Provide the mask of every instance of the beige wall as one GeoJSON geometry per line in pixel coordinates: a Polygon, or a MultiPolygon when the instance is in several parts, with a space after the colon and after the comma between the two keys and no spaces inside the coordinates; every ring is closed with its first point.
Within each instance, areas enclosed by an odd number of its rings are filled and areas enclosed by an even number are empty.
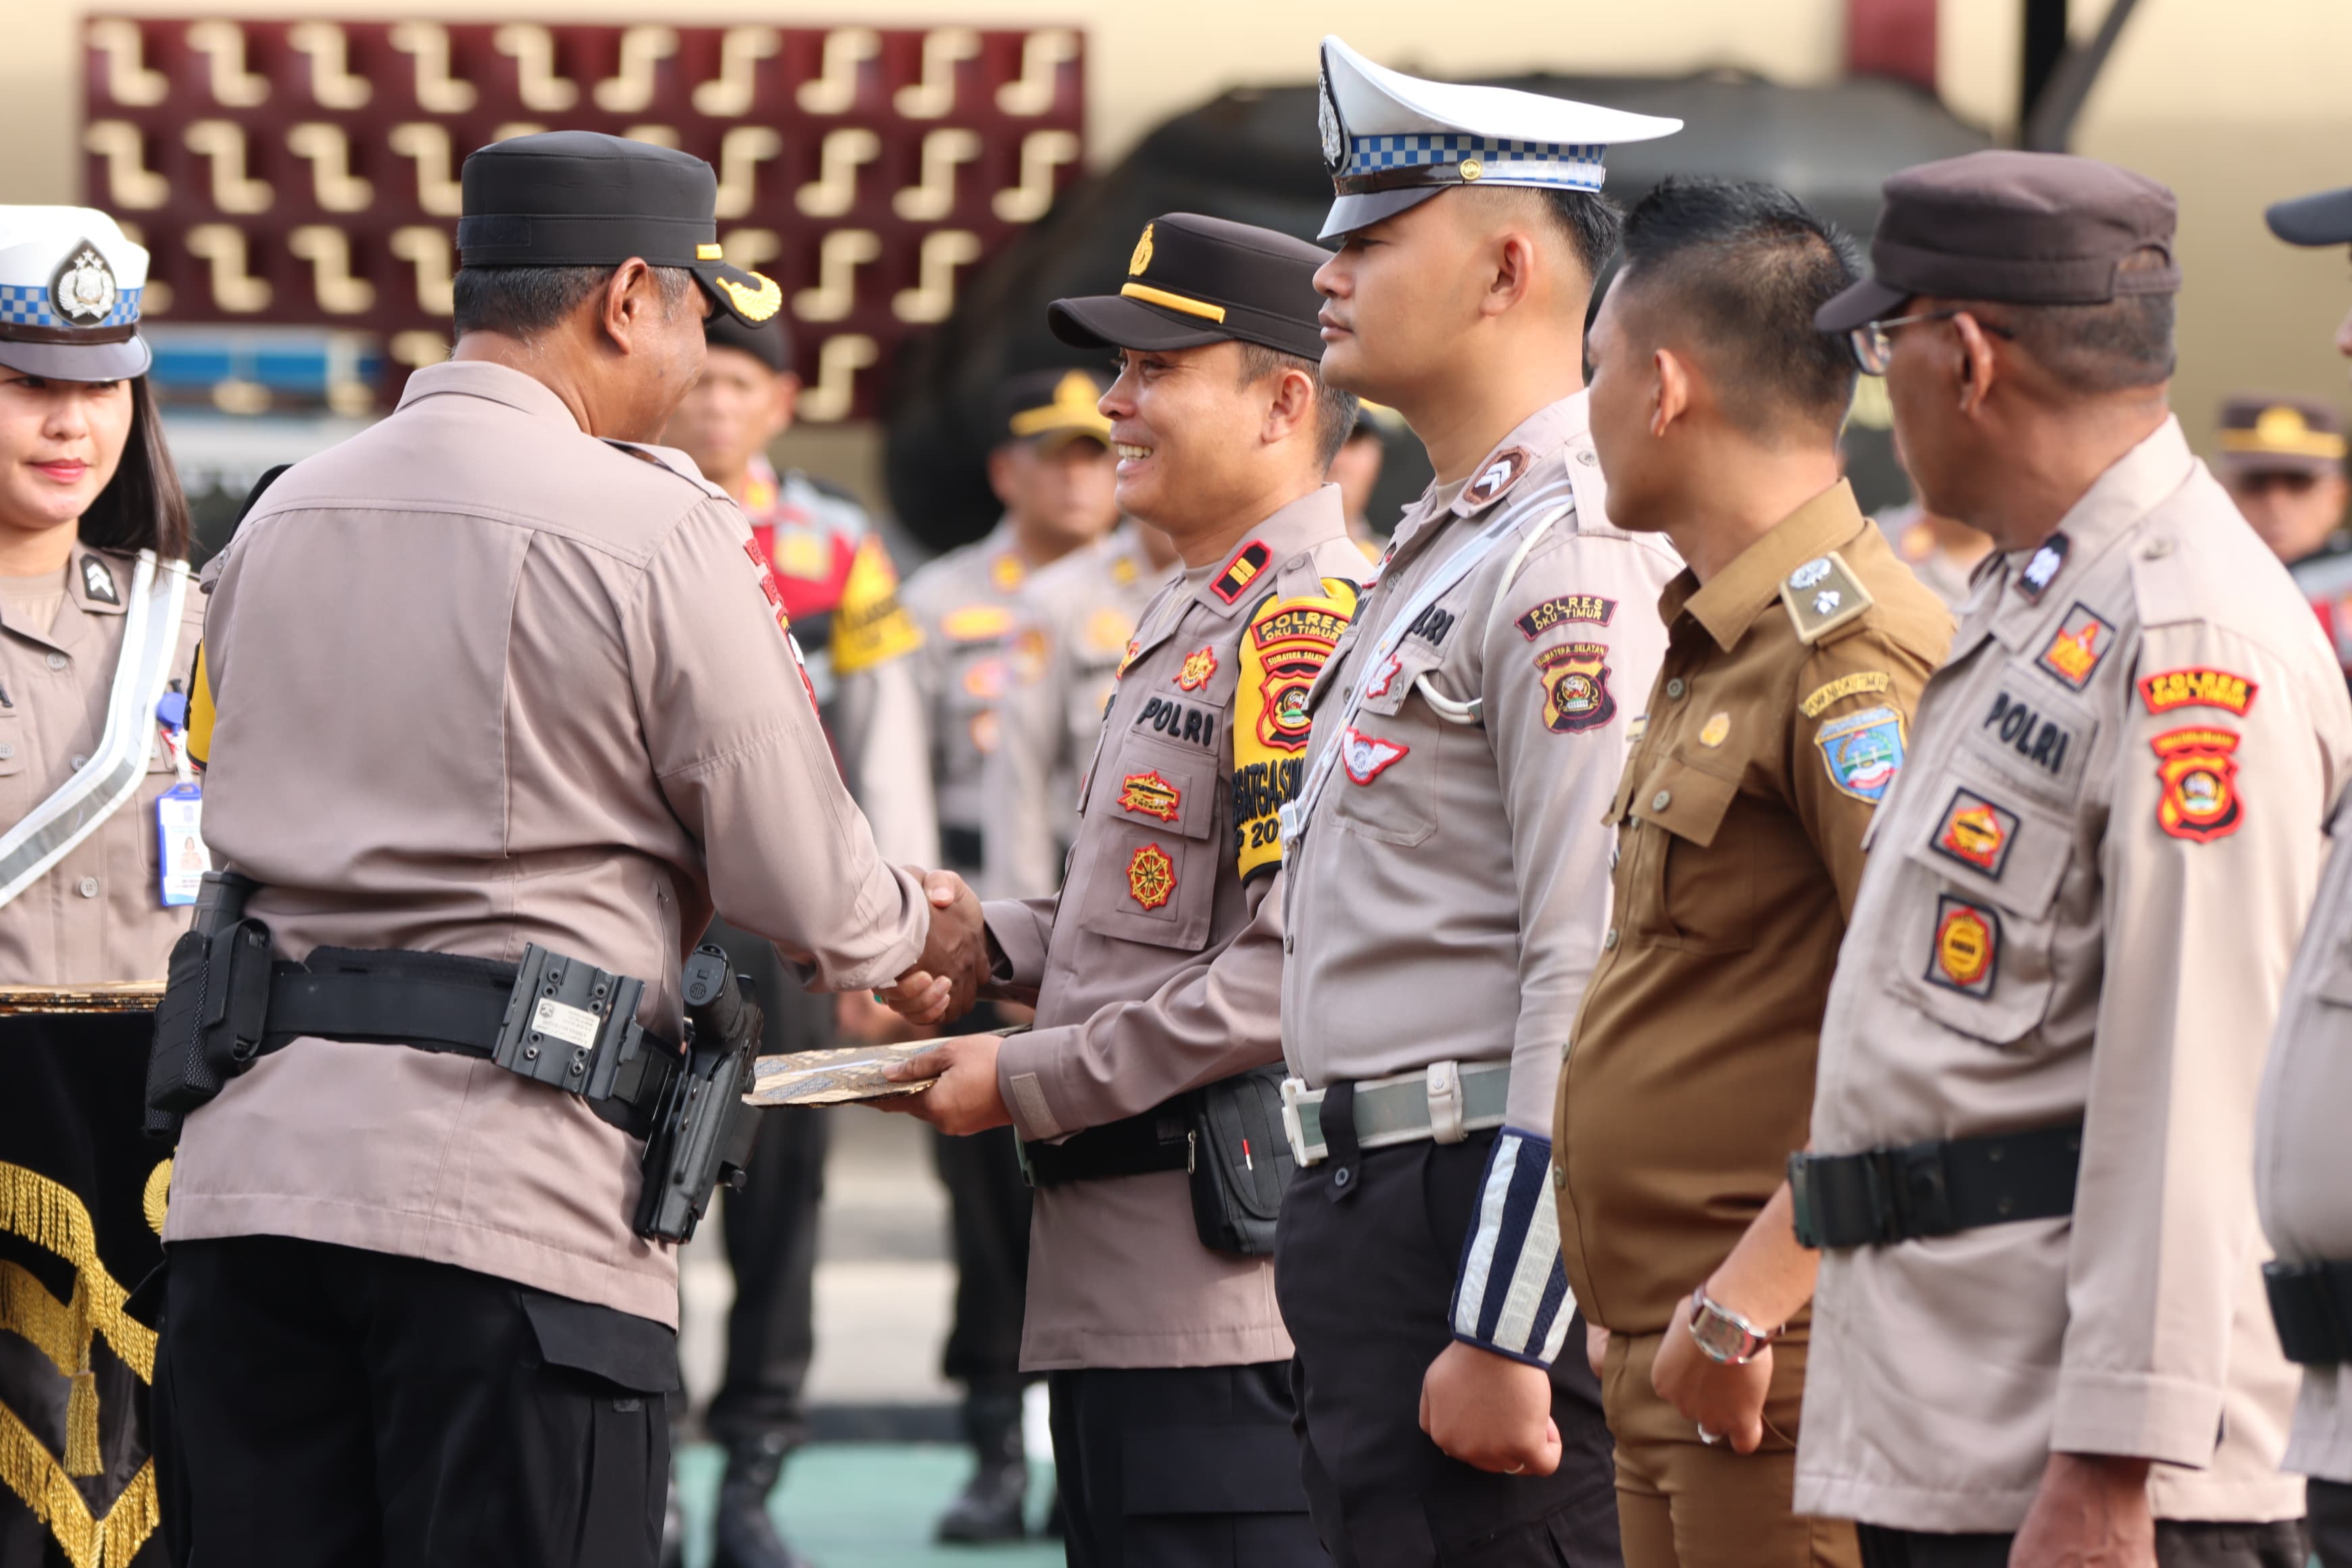
{"type": "MultiPolygon", "coordinates": [[[[2342,254],[2292,252],[2260,229],[2261,206],[2283,195],[2352,180],[2352,104],[2344,62],[2352,59],[2352,6],[2342,0],[2144,0],[2081,124],[2078,150],[2130,164],[2170,184],[2183,198],[2181,253],[2190,279],[2183,307],[2181,407],[2199,435],[2221,393],[2242,384],[2346,396],[2342,370],[2326,342],[2352,295],[2342,254]]],[[[1151,125],[1229,85],[1306,79],[1322,30],[1342,19],[1350,42],[1387,63],[1447,75],[1522,70],[1675,71],[1720,64],[1744,67],[1791,83],[1824,80],[1840,68],[1843,0],[1565,0],[1447,7],[1419,0],[1343,5],[1329,0],[1187,0],[1176,5],[1115,7],[1081,0],[839,0],[802,12],[757,0],[703,0],[676,14],[698,20],[1074,23],[1089,37],[1090,142],[1097,163],[1115,157],[1151,125]]],[[[79,79],[79,19],[71,8],[10,0],[7,51],[0,56],[0,202],[76,200],[79,163],[72,143],[79,79]]],[[[2018,0],[1942,0],[1941,91],[1961,115],[2000,127],[2014,119],[2018,0]]],[[[445,0],[125,0],[123,8],[156,14],[463,16],[445,0]]],[[[646,6],[620,0],[494,0],[497,14],[548,19],[642,21],[646,6]]],[[[2075,0],[2084,26],[2095,24],[2101,0],[2075,0]]]]}

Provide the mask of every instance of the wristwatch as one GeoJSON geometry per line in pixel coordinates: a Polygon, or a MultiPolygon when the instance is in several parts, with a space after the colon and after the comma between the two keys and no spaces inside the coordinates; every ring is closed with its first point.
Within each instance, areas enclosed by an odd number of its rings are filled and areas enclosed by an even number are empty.
{"type": "Polygon", "coordinates": [[[1693,1292],[1688,1331],[1701,1352],[1720,1365],[1744,1365],[1781,1333],[1781,1328],[1761,1330],[1742,1315],[1710,1300],[1703,1285],[1693,1292]]]}

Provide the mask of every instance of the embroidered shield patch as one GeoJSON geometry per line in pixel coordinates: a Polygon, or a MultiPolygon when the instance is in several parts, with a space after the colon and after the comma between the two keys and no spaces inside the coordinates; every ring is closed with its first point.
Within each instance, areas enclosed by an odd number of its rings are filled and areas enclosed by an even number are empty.
{"type": "Polygon", "coordinates": [[[2241,742],[2236,732],[2212,728],[2189,728],[2168,731],[2150,740],[2163,789],[2158,806],[2158,826],[2168,836],[2201,844],[2234,834],[2242,824],[2242,805],[2233,784],[2238,766],[2232,754],[2241,742]]]}
{"type": "Polygon", "coordinates": [[[2077,601],[2073,605],[2034,663],[2074,692],[2085,689],[2115,638],[2115,626],[2077,601]]]}
{"type": "Polygon", "coordinates": [[[1128,865],[1127,873],[1130,895],[1143,910],[1155,910],[1168,903],[1176,887],[1176,875],[1172,860],[1157,843],[1146,845],[1135,851],[1128,865]]]}
{"type": "Polygon", "coordinates": [[[1956,790],[1931,844],[1938,854],[1997,879],[2000,877],[2021,821],[2016,814],[1965,788],[1956,790]]]}
{"type": "Polygon", "coordinates": [[[1391,764],[1409,753],[1410,747],[1402,743],[1363,734],[1351,727],[1344,731],[1340,739],[1342,750],[1340,759],[1349,779],[1357,784],[1369,784],[1391,764]]]}
{"type": "Polygon", "coordinates": [[[2001,926],[1997,910],[1949,895],[1939,895],[1937,913],[1926,980],[1935,984],[1982,1001],[1990,994],[1997,976],[2001,926]]]}
{"type": "Polygon", "coordinates": [[[1204,646],[1186,656],[1180,670],[1174,678],[1174,682],[1180,689],[1189,691],[1196,691],[1205,687],[1218,666],[1213,647],[1204,646]]]}
{"type": "Polygon", "coordinates": [[[1875,707],[1824,723],[1814,737],[1833,785],[1843,793],[1874,805],[1881,801],[1905,762],[1906,732],[1902,715],[1892,708],[1875,707]]]}
{"type": "Polygon", "coordinates": [[[1616,712],[1616,703],[1609,689],[1608,646],[1577,641],[1541,650],[1535,660],[1546,693],[1545,723],[1555,733],[1580,733],[1606,725],[1616,712]]]}
{"type": "Polygon", "coordinates": [[[1182,792],[1157,771],[1125,775],[1118,805],[1122,810],[1171,823],[1178,818],[1182,792]]]}

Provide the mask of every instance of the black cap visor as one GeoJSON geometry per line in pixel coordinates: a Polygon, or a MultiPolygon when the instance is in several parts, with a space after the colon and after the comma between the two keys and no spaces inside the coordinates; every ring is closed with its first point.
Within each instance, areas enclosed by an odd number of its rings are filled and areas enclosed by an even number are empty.
{"type": "Polygon", "coordinates": [[[1899,289],[1873,278],[1858,281],[1817,309],[1813,324],[1822,332],[1843,332],[1898,314],[1905,301],[1913,296],[1910,290],[1899,289]]]}
{"type": "Polygon", "coordinates": [[[1186,300],[1178,305],[1161,305],[1144,296],[1158,291],[1130,281],[1122,294],[1056,300],[1048,305],[1048,324],[1058,339],[1076,347],[1150,351],[1189,348],[1226,341],[1248,341],[1320,363],[1324,346],[1317,325],[1240,305],[1216,305],[1186,300]]]}
{"type": "Polygon", "coordinates": [[[2268,226],[2278,238],[2294,245],[2311,247],[2352,243],[2352,186],[2319,193],[2274,204],[2266,209],[2265,216],[2268,226]]]}
{"type": "Polygon", "coordinates": [[[721,262],[696,262],[688,265],[714,304],[747,326],[760,327],[775,319],[784,303],[781,286],[774,280],[761,274],[721,262]]]}

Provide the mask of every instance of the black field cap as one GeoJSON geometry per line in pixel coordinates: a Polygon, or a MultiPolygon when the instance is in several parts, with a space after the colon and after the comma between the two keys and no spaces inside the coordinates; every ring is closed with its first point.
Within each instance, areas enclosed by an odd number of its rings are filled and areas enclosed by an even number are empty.
{"type": "Polygon", "coordinates": [[[2181,280],[2171,253],[2178,208],[2172,192],[2152,180],[2108,163],[2068,154],[1993,150],[1920,165],[1894,175],[1884,185],[1885,205],[1871,247],[1873,276],[1846,289],[1817,310],[1814,325],[1822,331],[1840,331],[1898,314],[1906,300],[1916,295],[2032,305],[2103,304],[2123,294],[2174,292],[2181,280]],[[2162,252],[2165,265],[2142,271],[2122,271],[2123,260],[2147,247],[2162,252]]]}
{"type": "Polygon", "coordinates": [[[2352,187],[2326,191],[2274,204],[2265,210],[2266,224],[2277,237],[2294,245],[2314,247],[2352,243],[2352,187]]]}
{"type": "Polygon", "coordinates": [[[780,315],[758,325],[748,325],[730,311],[714,312],[706,321],[706,337],[709,347],[732,349],[753,356],[771,371],[781,374],[793,369],[793,344],[780,315]]]}
{"type": "Polygon", "coordinates": [[[782,304],[782,289],[772,279],[721,261],[715,220],[716,175],[710,165],[689,153],[595,132],[565,131],[513,138],[487,146],[467,156],[462,170],[462,210],[457,238],[461,268],[616,266],[635,257],[653,265],[690,270],[716,304],[747,324],[757,325],[775,316],[782,304]]]}
{"type": "Polygon", "coordinates": [[[1033,372],[1011,378],[1000,387],[996,402],[996,439],[1000,442],[1033,440],[1048,448],[1057,447],[1075,438],[1089,437],[1108,448],[1112,421],[1097,406],[1108,384],[1090,370],[1072,368],[1033,372]]]}
{"type": "Polygon", "coordinates": [[[1321,302],[1311,279],[1330,255],[1316,246],[1271,230],[1181,212],[1162,216],[1145,226],[1130,258],[1127,281],[1118,295],[1055,300],[1048,308],[1048,321],[1056,337],[1076,347],[1161,350],[1191,347],[1229,340],[1248,341],[1319,363],[1323,350],[1318,321],[1321,302]]]}
{"type": "Polygon", "coordinates": [[[2289,395],[2237,394],[2224,400],[2217,445],[2223,468],[2237,473],[2323,473],[2342,468],[2347,449],[2343,422],[2336,408],[2323,400],[2289,395]]]}

